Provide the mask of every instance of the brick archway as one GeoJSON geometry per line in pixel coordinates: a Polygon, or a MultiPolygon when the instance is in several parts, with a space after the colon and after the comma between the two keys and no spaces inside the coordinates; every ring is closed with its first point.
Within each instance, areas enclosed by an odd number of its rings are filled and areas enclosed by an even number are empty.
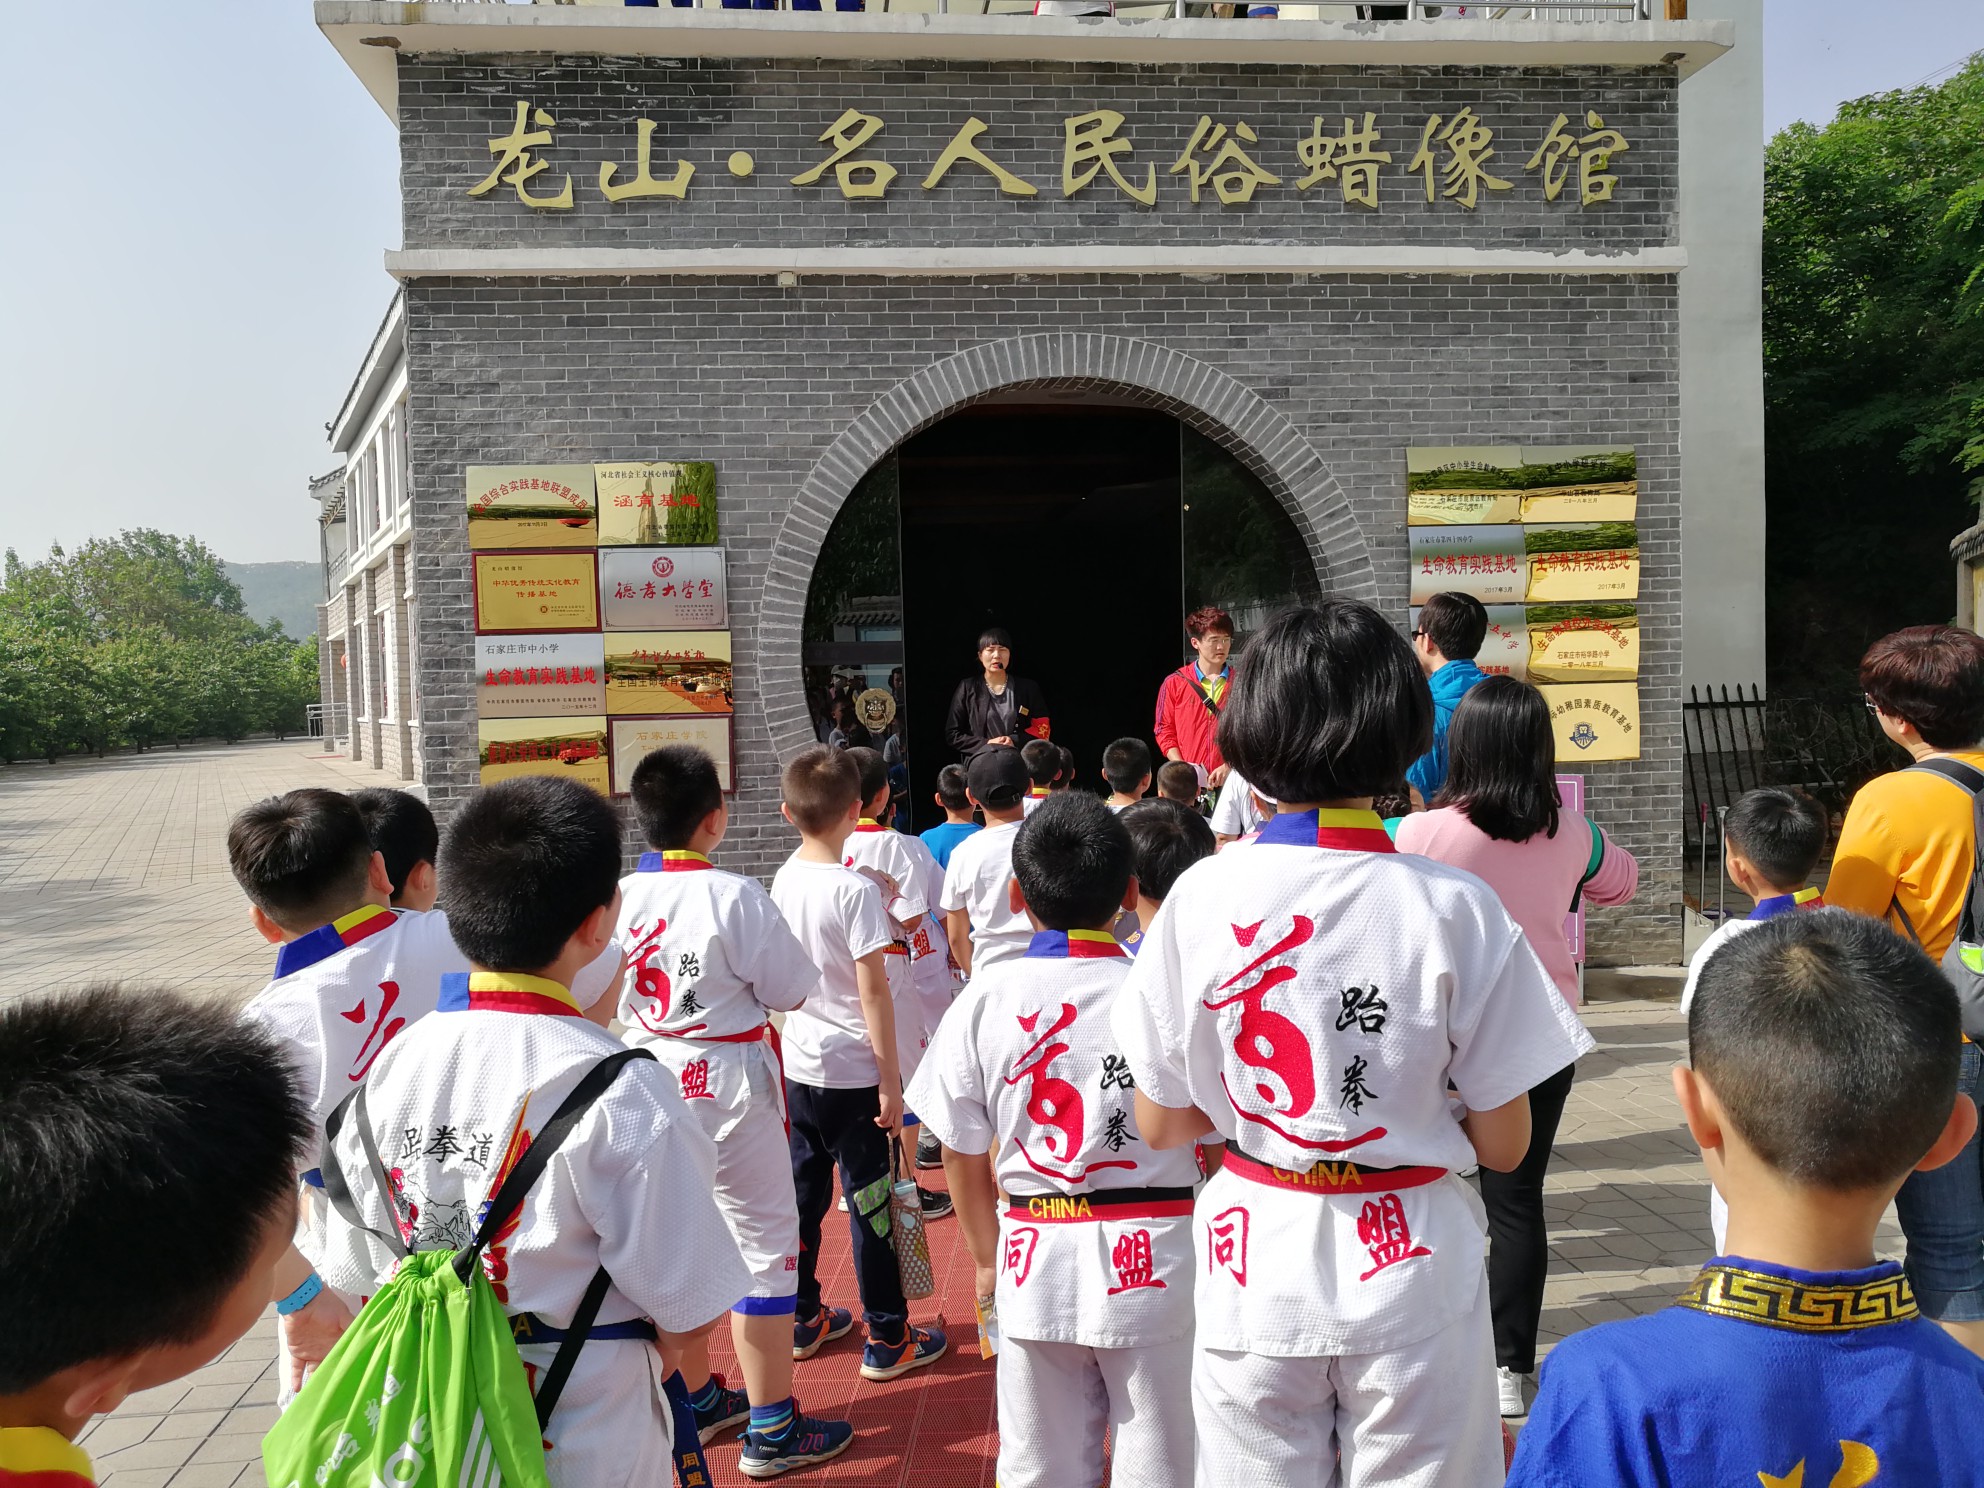
{"type": "Polygon", "coordinates": [[[1210,363],[1145,341],[1089,334],[1050,334],[986,343],[932,364],[888,391],[844,430],[802,483],[774,541],[761,598],[756,649],[759,659],[781,658],[759,675],[773,757],[781,759],[815,741],[805,705],[800,657],[805,603],[815,564],[842,504],[875,464],[906,439],[988,394],[1019,389],[1105,391],[1168,413],[1229,449],[1280,500],[1300,531],[1323,587],[1333,594],[1376,602],[1378,591],[1367,544],[1344,495],[1313,446],[1288,420],[1250,389],[1210,363]]]}

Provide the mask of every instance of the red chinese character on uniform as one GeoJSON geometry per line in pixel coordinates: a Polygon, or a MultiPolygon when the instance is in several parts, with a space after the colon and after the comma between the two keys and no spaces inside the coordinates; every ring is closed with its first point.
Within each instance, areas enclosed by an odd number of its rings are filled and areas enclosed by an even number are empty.
{"type": "Polygon", "coordinates": [[[1022,1286],[1028,1278],[1040,1231],[1036,1227],[1024,1226],[1015,1228],[1006,1235],[1002,1250],[1002,1270],[1012,1274],[1015,1288],[1022,1286]]]}
{"type": "Polygon", "coordinates": [[[1208,1223],[1208,1271],[1224,1269],[1231,1273],[1237,1285],[1245,1286],[1247,1281],[1247,1253],[1250,1216],[1247,1209],[1235,1206],[1213,1217],[1208,1223]]]}
{"type": "MultiPolygon", "coordinates": [[[[1217,1001],[1201,1001],[1207,1011],[1217,1011],[1238,1003],[1240,1012],[1231,1047],[1238,1060],[1269,1078],[1255,1078],[1251,1092],[1277,1115],[1302,1117],[1314,1105],[1315,1081],[1311,1048],[1300,1028],[1288,1018],[1265,1008],[1267,993],[1297,977],[1295,966],[1285,964],[1261,971],[1267,963],[1308,942],[1315,933],[1314,920],[1296,914],[1289,933],[1215,989],[1223,992],[1259,970],[1261,974],[1254,982],[1217,1001]]],[[[1243,949],[1252,946],[1263,921],[1250,926],[1230,926],[1236,941],[1243,949]]],[[[1241,1108],[1229,1085],[1226,1094],[1240,1116],[1280,1129],[1241,1108]]]]}
{"type": "MultiPolygon", "coordinates": [[[[386,1044],[407,1025],[405,1018],[395,1018],[387,1025],[387,1017],[396,1003],[401,991],[395,981],[383,981],[378,985],[383,997],[372,1027],[357,1053],[347,1078],[353,1082],[362,1081],[386,1044]],[[378,1043],[372,1046],[376,1036],[378,1043]]],[[[354,1024],[363,1023],[369,998],[362,999],[357,1006],[340,1014],[344,1019],[354,1024]]]]}
{"type": "Polygon", "coordinates": [[[708,1058],[705,1056],[689,1063],[683,1067],[680,1073],[681,1092],[683,1099],[714,1099],[709,1088],[709,1075],[708,1058]]]}
{"type": "Polygon", "coordinates": [[[648,1002],[645,1007],[636,1005],[634,1010],[637,1021],[650,1031],[660,1033],[664,1028],[670,991],[670,979],[657,961],[660,938],[667,928],[666,920],[658,919],[650,926],[644,927],[636,923],[631,927],[637,938],[628,952],[633,991],[648,1002]]]}
{"type": "Polygon", "coordinates": [[[1112,1250],[1112,1264],[1117,1273],[1118,1284],[1108,1289],[1108,1295],[1116,1295],[1129,1290],[1148,1288],[1165,1289],[1168,1283],[1154,1277],[1154,1264],[1150,1234],[1146,1228],[1121,1234],[1112,1250]]]}
{"type": "Polygon", "coordinates": [[[1415,1245],[1398,1196],[1387,1192],[1378,1200],[1364,1203],[1358,1222],[1359,1239],[1368,1247],[1374,1264],[1371,1269],[1361,1274],[1360,1281],[1367,1281],[1387,1267],[1412,1258],[1430,1255],[1431,1251],[1423,1245],[1415,1245]]]}
{"type": "Polygon", "coordinates": [[[1131,1167],[1131,1162],[1096,1162],[1073,1172],[1066,1169],[1080,1157],[1084,1133],[1084,1109],[1081,1094],[1074,1085],[1049,1073],[1051,1061],[1068,1052],[1071,1045],[1056,1038],[1076,1021],[1076,1008],[1063,1002],[1053,1024],[1043,1032],[1035,1033],[1045,1010],[1016,1016],[1021,1029],[1035,1040],[1019,1057],[1004,1082],[1011,1087],[1029,1081],[1026,1111],[1030,1120],[1040,1128],[1045,1154],[1064,1166],[1059,1169],[1046,1167],[1027,1151],[1026,1142],[1015,1139],[1024,1160],[1041,1173],[1077,1180],[1091,1168],[1110,1166],[1131,1167]]]}

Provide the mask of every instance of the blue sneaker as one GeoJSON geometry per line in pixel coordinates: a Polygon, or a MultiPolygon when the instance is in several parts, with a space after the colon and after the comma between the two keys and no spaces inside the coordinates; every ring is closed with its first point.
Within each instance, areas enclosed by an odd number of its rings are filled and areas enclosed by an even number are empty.
{"type": "Polygon", "coordinates": [[[832,1459],[845,1451],[853,1441],[854,1431],[848,1422],[819,1420],[802,1415],[797,1416],[788,1431],[775,1440],[746,1431],[739,1463],[740,1470],[748,1477],[759,1479],[769,1478],[832,1459]]]}
{"type": "Polygon", "coordinates": [[[935,1362],[945,1354],[948,1346],[944,1331],[936,1328],[906,1327],[904,1339],[892,1344],[880,1342],[871,1335],[864,1348],[861,1376],[869,1381],[887,1381],[935,1362]]]}
{"type": "Polygon", "coordinates": [[[717,1434],[749,1421],[749,1403],[745,1391],[727,1388],[723,1374],[714,1374],[710,1377],[718,1390],[714,1401],[708,1408],[696,1407],[694,1412],[700,1443],[707,1445],[717,1434]]]}
{"type": "Polygon", "coordinates": [[[795,1319],[794,1330],[793,1358],[797,1361],[811,1358],[828,1342],[844,1336],[854,1329],[854,1317],[849,1309],[826,1307],[811,1322],[795,1319]]]}

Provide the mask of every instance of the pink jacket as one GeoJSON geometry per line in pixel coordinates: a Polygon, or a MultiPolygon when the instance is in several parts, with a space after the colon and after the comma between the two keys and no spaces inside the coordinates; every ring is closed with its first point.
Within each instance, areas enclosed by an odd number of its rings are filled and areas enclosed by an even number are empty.
{"type": "MultiPolygon", "coordinates": [[[[1577,1005],[1579,981],[1563,929],[1574,892],[1590,860],[1593,825],[1578,813],[1564,811],[1555,837],[1538,835],[1520,844],[1489,838],[1457,808],[1447,807],[1407,816],[1399,825],[1396,844],[1401,851],[1418,854],[1471,872],[1491,886],[1525,934],[1567,1002],[1577,1005]]],[[[1586,903],[1615,906],[1630,901],[1637,891],[1638,860],[1606,836],[1603,860],[1596,876],[1583,888],[1586,903]]]]}

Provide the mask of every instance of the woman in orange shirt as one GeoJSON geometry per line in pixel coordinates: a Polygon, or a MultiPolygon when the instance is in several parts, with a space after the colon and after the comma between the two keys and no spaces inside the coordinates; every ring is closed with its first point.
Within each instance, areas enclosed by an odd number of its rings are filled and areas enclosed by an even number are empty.
{"type": "MultiPolygon", "coordinates": [[[[1918,626],[1899,631],[1875,643],[1862,661],[1859,679],[1884,734],[1911,754],[1912,766],[1878,777],[1860,789],[1849,806],[1825,892],[1827,903],[1886,920],[1939,962],[1954,936],[1973,868],[1973,790],[1984,787],[1984,636],[1951,626],[1918,626]]],[[[1908,1243],[1907,1272],[1921,1310],[1974,1351],[1984,1355],[1984,1150],[1976,1137],[1945,1167],[1912,1174],[1896,1198],[1897,1214],[1908,1243]]],[[[1975,1101],[1984,1100],[1984,1061],[1976,1044],[1964,1043],[1959,1087],[1975,1101]]]]}

